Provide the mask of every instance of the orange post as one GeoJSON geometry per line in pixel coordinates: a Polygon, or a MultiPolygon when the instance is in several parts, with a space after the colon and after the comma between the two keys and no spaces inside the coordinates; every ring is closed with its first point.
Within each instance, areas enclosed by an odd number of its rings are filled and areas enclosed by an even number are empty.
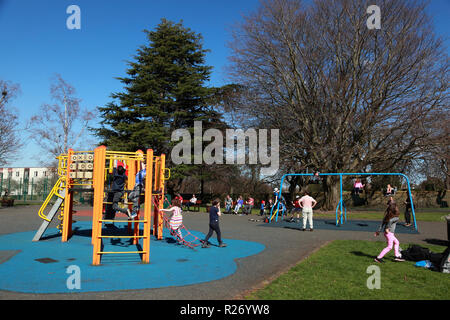
{"type": "MultiPolygon", "coordinates": [[[[160,158],[159,174],[158,181],[158,190],[160,190],[161,194],[160,200],[159,203],[159,209],[163,209],[164,205],[164,181],[165,161],[165,154],[162,154],[160,158]]],[[[163,236],[163,226],[162,211],[159,211],[158,224],[158,240],[162,240],[163,236]]]]}
{"type": "MultiPolygon", "coordinates": [[[[133,244],[138,244],[139,240],[140,239],[136,236],[139,236],[139,222],[134,222],[133,236],[135,236],[135,238],[133,238],[133,244]]],[[[139,172],[141,168],[139,159],[138,161],[133,161],[135,164],[134,168],[135,172],[132,179],[133,185],[134,187],[135,182],[135,178],[134,178],[137,172],[139,172]]],[[[144,159],[144,156],[142,150],[139,150],[135,153],[142,155],[142,159],[144,159]]],[[[140,220],[140,209],[137,213],[137,216],[135,220],[140,220]]],[[[139,202],[140,200],[140,194],[139,196],[139,202]]]]}
{"type": "Polygon", "coordinates": [[[93,252],[93,265],[100,265],[101,255],[99,252],[101,251],[101,245],[102,213],[103,209],[104,189],[105,162],[106,156],[106,146],[101,146],[96,148],[94,154],[94,199],[92,232],[93,252]]]}
{"type": "Polygon", "coordinates": [[[94,244],[96,237],[97,218],[96,213],[98,210],[99,205],[98,200],[99,196],[96,192],[98,184],[98,180],[102,178],[99,177],[100,172],[99,174],[98,164],[99,166],[98,156],[99,148],[94,149],[94,157],[93,166],[94,164],[93,173],[93,183],[94,195],[93,199],[92,228],[91,240],[91,244],[94,245],[94,244]]]}
{"type": "MultiPolygon", "coordinates": [[[[154,179],[153,190],[158,191],[159,191],[159,184],[158,182],[160,170],[160,164],[161,162],[159,157],[156,157],[155,161],[154,162],[154,175],[155,175],[154,179]]],[[[153,235],[157,237],[158,239],[158,233],[159,213],[158,209],[159,207],[159,200],[157,201],[158,205],[156,208],[156,206],[154,207],[153,216],[153,235]]],[[[157,199],[161,198],[159,197],[161,196],[156,196],[157,199]]]]}
{"type": "Polygon", "coordinates": [[[151,219],[152,197],[152,190],[153,168],[153,150],[148,148],[146,156],[146,163],[147,165],[146,170],[145,193],[145,201],[144,216],[143,237],[144,235],[143,242],[143,250],[144,252],[142,256],[142,263],[149,263],[150,251],[150,239],[151,219]]]}
{"type": "Polygon", "coordinates": [[[73,194],[69,191],[71,187],[70,168],[72,161],[72,157],[74,153],[74,149],[69,149],[68,152],[67,164],[66,177],[66,193],[64,201],[63,218],[62,242],[67,242],[69,238],[72,234],[72,220],[73,198],[73,194]]]}
{"type": "MultiPolygon", "coordinates": [[[[138,164],[134,161],[129,161],[128,166],[128,172],[127,189],[129,190],[133,190],[135,185],[135,176],[138,171],[139,171],[138,164]]],[[[128,231],[130,235],[132,232],[132,224],[131,219],[128,223],[128,231]]],[[[133,204],[128,204],[128,208],[131,210],[133,206],[131,205],[133,204]]],[[[132,241],[134,242],[137,240],[135,239],[132,241]]],[[[139,218],[140,217],[135,218],[138,220],[139,218]]],[[[138,215],[139,217],[139,212],[138,215]]]]}

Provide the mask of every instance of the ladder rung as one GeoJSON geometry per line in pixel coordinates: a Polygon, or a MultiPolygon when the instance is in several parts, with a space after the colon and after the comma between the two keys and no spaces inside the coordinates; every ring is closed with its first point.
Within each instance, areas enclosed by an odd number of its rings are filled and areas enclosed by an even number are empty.
{"type": "MultiPolygon", "coordinates": [[[[131,202],[122,202],[122,204],[128,205],[129,204],[134,204],[131,202]]],[[[103,202],[103,204],[113,204],[113,202],[103,202]]]]}
{"type": "Polygon", "coordinates": [[[128,251],[122,252],[124,251],[118,252],[109,252],[101,251],[97,253],[100,254],[132,254],[141,253],[145,253],[145,251],[128,251]]]}
{"type": "Polygon", "coordinates": [[[148,238],[145,236],[99,236],[99,238],[148,238]]]}
{"type": "Polygon", "coordinates": [[[146,220],[133,220],[129,219],[131,220],[98,220],[101,222],[123,222],[121,223],[130,222],[135,222],[144,223],[148,221],[146,220]]]}

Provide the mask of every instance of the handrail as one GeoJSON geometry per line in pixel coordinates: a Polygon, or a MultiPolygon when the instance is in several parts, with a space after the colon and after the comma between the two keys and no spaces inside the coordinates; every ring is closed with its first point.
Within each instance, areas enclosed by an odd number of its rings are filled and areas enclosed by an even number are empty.
{"type": "Polygon", "coordinates": [[[56,183],[53,187],[51,191],[42,205],[38,212],[39,217],[49,222],[52,221],[46,217],[43,213],[44,209],[45,209],[52,198],[55,195],[59,197],[58,191],[61,189],[60,186],[64,179],[64,177],[60,177],[56,183]]]}
{"type": "Polygon", "coordinates": [[[167,177],[165,176],[162,178],[165,180],[169,180],[171,176],[171,170],[168,168],[164,168],[166,172],[167,170],[168,172],[168,176],[167,177]]]}

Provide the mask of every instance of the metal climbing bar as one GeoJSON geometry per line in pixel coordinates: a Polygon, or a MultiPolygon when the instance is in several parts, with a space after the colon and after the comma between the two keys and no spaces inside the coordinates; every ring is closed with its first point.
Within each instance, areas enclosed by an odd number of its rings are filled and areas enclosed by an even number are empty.
{"type": "MultiPolygon", "coordinates": [[[[340,200],[337,207],[341,206],[340,214],[342,215],[343,202],[342,180],[342,176],[401,176],[406,180],[409,198],[412,199],[411,188],[409,178],[405,174],[401,173],[320,173],[319,176],[340,176],[340,200]]],[[[281,179],[279,191],[279,196],[281,196],[283,184],[286,177],[291,176],[314,176],[314,173],[297,173],[295,174],[284,174],[281,179]]],[[[411,200],[411,208],[415,230],[417,231],[418,229],[415,215],[415,211],[413,202],[411,200]]],[[[336,224],[338,224],[338,210],[336,210],[336,224]]],[[[276,216],[275,221],[278,221],[278,211],[276,216]]],[[[279,203],[277,206],[277,210],[279,210],[279,203]]],[[[345,212],[345,219],[346,217],[346,210],[345,212]]],[[[342,221],[342,216],[340,217],[342,221]]]]}
{"type": "MultiPolygon", "coordinates": [[[[95,150],[94,181],[94,203],[93,226],[92,242],[93,246],[93,265],[99,265],[103,254],[128,254],[137,253],[141,254],[143,263],[149,263],[150,249],[150,237],[152,204],[153,184],[153,175],[156,170],[160,170],[162,163],[165,163],[165,156],[154,157],[153,150],[149,149],[145,155],[141,150],[134,153],[124,152],[107,151],[105,147],[100,147],[95,150]],[[144,190],[144,201],[146,204],[144,208],[144,217],[139,219],[139,214],[135,220],[116,220],[102,219],[103,206],[108,203],[104,198],[106,175],[108,170],[112,171],[115,160],[119,160],[125,164],[128,174],[128,179],[127,190],[133,190],[135,182],[134,178],[141,168],[141,162],[146,161],[146,174],[144,190]],[[138,245],[142,238],[142,250],[138,251],[101,251],[102,239],[107,239],[109,238],[128,238],[133,240],[133,244],[138,245]],[[126,236],[102,235],[102,224],[105,222],[121,222],[128,223],[128,230],[130,234],[126,236]],[[143,225],[142,235],[139,230],[141,222],[143,225]]],[[[158,192],[164,196],[164,176],[159,174],[155,179],[161,179],[154,182],[158,187],[158,192]]],[[[126,202],[129,208],[132,209],[133,202],[126,202]]]]}
{"type": "MultiPolygon", "coordinates": [[[[92,151],[76,151],[70,148],[66,154],[62,154],[57,157],[59,179],[37,213],[44,221],[37,234],[39,238],[59,209],[61,213],[58,218],[61,222],[59,228],[62,235],[62,242],[66,242],[72,234],[73,197],[73,192],[94,192],[93,205],[91,242],[93,246],[93,265],[99,265],[102,254],[125,253],[141,253],[143,263],[149,263],[150,249],[151,224],[153,204],[153,182],[155,186],[155,193],[164,199],[164,183],[170,176],[170,170],[165,167],[165,155],[155,156],[152,149],[148,149],[146,153],[140,150],[134,152],[114,151],[108,150],[105,146],[101,146],[92,151]],[[105,204],[113,204],[105,199],[105,186],[108,176],[119,161],[124,164],[128,176],[127,191],[133,191],[136,173],[140,171],[142,163],[146,162],[146,171],[144,202],[148,205],[144,206],[144,216],[139,219],[139,212],[135,220],[107,220],[102,217],[105,204]],[[142,251],[114,252],[102,251],[102,239],[108,238],[132,238],[133,244],[137,245],[142,238],[142,251]],[[104,222],[121,222],[128,223],[129,236],[118,236],[101,234],[104,222]],[[51,211],[51,216],[44,216],[44,211],[53,196],[59,197],[51,211]],[[139,230],[141,223],[143,226],[142,235],[139,230]],[[168,171],[168,176],[163,175],[168,171]]],[[[162,236],[163,221],[155,215],[157,239],[162,236]]],[[[133,203],[126,200],[125,205],[132,210],[133,203]]]]}

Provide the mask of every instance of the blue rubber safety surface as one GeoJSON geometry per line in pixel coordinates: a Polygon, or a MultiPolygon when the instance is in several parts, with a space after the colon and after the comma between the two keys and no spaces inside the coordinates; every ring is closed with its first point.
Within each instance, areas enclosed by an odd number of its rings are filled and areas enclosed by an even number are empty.
{"type": "MultiPolygon", "coordinates": [[[[0,264],[0,290],[28,293],[52,293],[93,292],[158,288],[172,286],[182,286],[217,280],[231,275],[238,269],[234,260],[258,254],[266,247],[260,243],[238,240],[224,239],[227,247],[219,248],[214,234],[210,241],[212,245],[208,248],[197,247],[193,249],[176,243],[168,230],[164,229],[163,240],[157,240],[152,236],[150,243],[150,264],[142,264],[139,254],[119,254],[103,255],[100,266],[92,266],[93,248],[91,244],[91,223],[79,221],[74,226],[74,234],[67,243],[62,243],[57,229],[48,230],[43,241],[32,242],[35,231],[10,234],[0,236],[0,250],[17,250],[16,254],[0,264]],[[76,271],[80,274],[80,289],[74,288],[76,271]]],[[[104,251],[139,251],[140,247],[130,244],[130,239],[103,239],[104,251]]],[[[201,239],[205,237],[203,232],[191,231],[191,233],[201,239]]],[[[125,226],[117,229],[115,235],[125,232],[125,226]]]]}
{"type": "MultiPolygon", "coordinates": [[[[313,219],[313,225],[314,229],[321,230],[331,230],[354,231],[369,232],[373,232],[377,231],[382,221],[360,220],[348,220],[343,224],[336,226],[336,220],[328,219],[313,219]]],[[[270,223],[265,223],[260,226],[267,227],[275,227],[302,230],[303,226],[303,220],[304,219],[300,218],[300,222],[293,222],[283,221],[279,218],[278,222],[273,221],[270,223]]],[[[406,227],[401,223],[397,223],[395,233],[416,234],[420,233],[412,227],[406,227]]],[[[309,223],[307,223],[306,228],[309,229],[309,223]]]]}

